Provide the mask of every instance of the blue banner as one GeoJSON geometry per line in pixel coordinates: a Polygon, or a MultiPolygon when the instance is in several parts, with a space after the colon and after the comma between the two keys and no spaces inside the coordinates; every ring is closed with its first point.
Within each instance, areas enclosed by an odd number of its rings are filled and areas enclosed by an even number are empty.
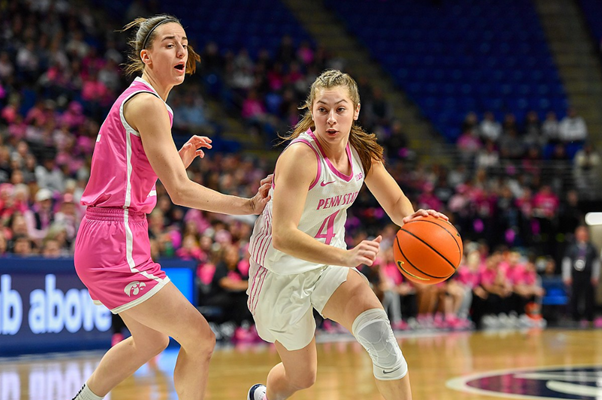
{"type": "MultiPolygon", "coordinates": [[[[76,274],[72,259],[16,258],[0,258],[0,356],[9,356],[28,353],[83,350],[105,348],[109,347],[111,332],[111,313],[106,307],[94,305],[87,290],[76,274]]],[[[161,260],[165,271],[172,281],[193,304],[195,304],[194,275],[195,263],[177,260],[161,260]]]]}

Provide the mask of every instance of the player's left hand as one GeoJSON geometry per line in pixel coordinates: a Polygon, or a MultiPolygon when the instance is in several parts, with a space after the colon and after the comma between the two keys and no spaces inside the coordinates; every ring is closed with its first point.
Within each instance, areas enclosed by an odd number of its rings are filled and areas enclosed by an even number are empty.
{"type": "Polygon", "coordinates": [[[271,187],[273,179],[273,174],[270,174],[265,178],[260,181],[260,186],[257,193],[254,197],[250,199],[253,214],[261,214],[266,205],[272,197],[268,195],[271,187]]]}
{"type": "Polygon", "coordinates": [[[203,136],[194,135],[185,143],[179,151],[180,158],[181,158],[185,167],[187,169],[197,156],[203,159],[204,155],[202,148],[206,148],[211,149],[212,147],[211,143],[212,141],[209,137],[203,136]]]}
{"type": "Polygon", "coordinates": [[[419,209],[412,214],[403,218],[403,222],[404,224],[416,219],[423,217],[431,216],[445,220],[445,221],[449,221],[449,218],[445,215],[441,213],[431,209],[426,210],[422,209],[419,209]]]}

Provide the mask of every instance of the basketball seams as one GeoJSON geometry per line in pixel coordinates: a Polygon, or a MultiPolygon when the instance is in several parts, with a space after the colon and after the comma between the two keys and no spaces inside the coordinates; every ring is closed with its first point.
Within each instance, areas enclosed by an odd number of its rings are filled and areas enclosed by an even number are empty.
{"type": "Polygon", "coordinates": [[[443,255],[436,249],[433,247],[428,243],[413,233],[409,231],[402,228],[399,230],[409,234],[427,246],[437,254],[443,259],[451,265],[455,272],[457,269],[452,262],[451,262],[443,255]]]}
{"type": "MultiPolygon", "coordinates": [[[[445,279],[452,275],[446,276],[435,276],[427,273],[418,268],[408,259],[403,251],[399,242],[399,239],[396,235],[395,240],[398,248],[401,254],[410,265],[415,269],[426,276],[430,277],[434,279],[445,279]]],[[[437,252],[440,256],[448,262],[450,262],[448,260],[439,253],[437,252]]],[[[406,231],[404,230],[404,232],[408,232],[406,231]]]]}
{"type": "MultiPolygon", "coordinates": [[[[450,231],[444,226],[428,220],[426,219],[418,219],[420,220],[411,221],[404,225],[404,226],[411,223],[416,222],[424,222],[436,225],[444,229],[454,240],[458,248],[459,253],[462,253],[461,248],[458,241],[453,233],[450,231]]],[[[403,231],[410,233],[402,227],[401,230],[405,230],[403,231]]],[[[452,227],[454,226],[450,224],[451,228],[452,227]]],[[[426,242],[424,243],[428,245],[426,242]]],[[[441,256],[444,258],[446,257],[441,256]]],[[[454,269],[456,270],[455,266],[454,269]]],[[[453,267],[453,262],[452,265],[453,267]]]]}

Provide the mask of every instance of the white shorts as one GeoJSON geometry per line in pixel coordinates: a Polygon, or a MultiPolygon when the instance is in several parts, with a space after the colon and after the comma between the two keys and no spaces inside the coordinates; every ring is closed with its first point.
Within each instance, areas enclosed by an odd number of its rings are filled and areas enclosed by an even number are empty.
{"type": "MultiPolygon", "coordinates": [[[[290,351],[302,349],[310,343],[314,336],[316,327],[313,312],[314,307],[321,315],[327,302],[339,286],[346,281],[350,268],[338,266],[327,266],[300,274],[280,275],[270,271],[251,260],[249,273],[248,306],[254,318],[258,334],[264,340],[271,343],[277,341],[290,351]]],[[[357,269],[353,268],[356,272],[361,274],[357,269]]]]}

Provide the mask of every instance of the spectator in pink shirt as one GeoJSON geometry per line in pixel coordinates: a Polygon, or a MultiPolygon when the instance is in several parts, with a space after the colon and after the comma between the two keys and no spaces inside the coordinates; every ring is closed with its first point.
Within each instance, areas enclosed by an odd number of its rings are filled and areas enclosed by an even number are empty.
{"type": "Polygon", "coordinates": [[[61,122],[67,125],[70,129],[75,129],[84,124],[87,119],[83,113],[83,108],[81,104],[76,101],[71,101],[66,111],[62,114],[61,118],[61,122]]]}
{"type": "Polygon", "coordinates": [[[242,108],[242,117],[246,119],[263,119],[266,113],[265,107],[262,101],[255,90],[250,90],[246,99],[244,100],[242,108]]]}
{"type": "Polygon", "coordinates": [[[545,218],[549,219],[553,218],[556,214],[560,203],[558,198],[552,191],[551,187],[548,185],[543,185],[537,193],[533,198],[534,215],[545,218]]]}
{"type": "Polygon", "coordinates": [[[480,327],[481,323],[486,327],[498,327],[498,316],[508,311],[508,300],[512,292],[509,284],[506,278],[506,272],[504,268],[500,266],[502,259],[502,252],[496,251],[486,260],[486,268],[481,271],[480,284],[486,293],[485,300],[478,297],[474,297],[475,305],[473,310],[477,316],[476,322],[480,327]]]}
{"type": "Polygon", "coordinates": [[[110,93],[108,89],[104,83],[98,80],[96,71],[93,71],[88,78],[84,81],[81,94],[82,98],[83,99],[88,102],[105,103],[110,93]]]}
{"type": "Polygon", "coordinates": [[[416,293],[412,284],[404,279],[394,260],[393,251],[392,246],[387,249],[382,251],[383,259],[379,271],[380,275],[381,289],[384,293],[383,306],[390,316],[391,323],[393,330],[404,330],[408,328],[408,325],[402,318],[401,298],[416,293]]]}

